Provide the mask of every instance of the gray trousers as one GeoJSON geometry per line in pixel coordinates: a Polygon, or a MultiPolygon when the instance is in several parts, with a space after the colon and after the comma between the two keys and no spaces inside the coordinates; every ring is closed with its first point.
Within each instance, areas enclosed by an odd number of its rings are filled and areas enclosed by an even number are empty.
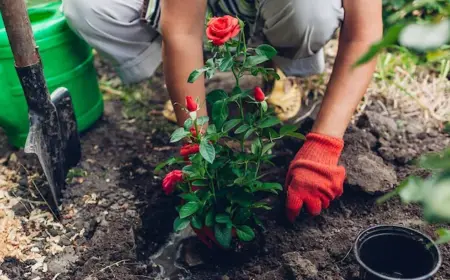
{"type": "MultiPolygon", "coordinates": [[[[99,52],[102,56],[111,60],[119,75],[124,83],[134,83],[149,78],[160,64],[162,60],[161,37],[158,31],[153,29],[140,19],[143,0],[63,0],[63,10],[69,24],[73,30],[99,52]]],[[[279,50],[280,56],[275,57],[274,61],[287,76],[306,76],[323,72],[325,65],[323,47],[332,37],[335,31],[340,25],[344,17],[344,10],[342,6],[342,0],[260,0],[257,5],[261,21],[261,29],[267,42],[279,50]]]]}

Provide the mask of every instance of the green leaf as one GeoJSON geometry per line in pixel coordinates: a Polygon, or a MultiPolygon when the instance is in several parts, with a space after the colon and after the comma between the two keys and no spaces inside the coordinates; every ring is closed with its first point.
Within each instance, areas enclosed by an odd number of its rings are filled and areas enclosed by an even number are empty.
{"type": "Polygon", "coordinates": [[[269,58],[267,56],[263,55],[257,55],[255,56],[251,56],[247,57],[246,62],[246,66],[249,67],[255,66],[269,60],[269,58]]]}
{"type": "Polygon", "coordinates": [[[208,126],[207,133],[209,134],[213,134],[217,132],[217,130],[214,124],[210,124],[212,125],[208,126]]]}
{"type": "Polygon", "coordinates": [[[398,24],[389,28],[386,32],[382,40],[377,43],[373,44],[365,54],[358,59],[354,65],[354,67],[359,66],[366,63],[370,61],[379,53],[388,47],[397,43],[400,34],[404,27],[404,24],[398,24]]]}
{"type": "Polygon", "coordinates": [[[248,139],[255,131],[256,130],[252,128],[248,130],[244,136],[244,140],[248,139]]]}
{"type": "Polygon", "coordinates": [[[239,124],[241,123],[241,119],[234,119],[227,121],[224,125],[222,129],[223,132],[226,133],[228,132],[239,124]]]}
{"type": "Polygon", "coordinates": [[[424,23],[412,23],[405,26],[399,36],[398,40],[401,45],[409,49],[413,49],[420,52],[428,50],[435,50],[441,47],[450,41],[450,33],[449,31],[450,21],[442,20],[437,23],[430,23],[426,22],[424,23]],[[435,36],[434,39],[424,39],[421,34],[432,34],[435,36]]]}
{"type": "Polygon", "coordinates": [[[170,142],[173,143],[177,142],[188,136],[190,133],[189,131],[185,131],[185,129],[180,127],[181,128],[176,129],[171,136],[171,138],[170,142]]]}
{"type": "Polygon", "coordinates": [[[171,158],[166,161],[159,164],[155,167],[154,173],[157,173],[161,171],[165,166],[169,166],[174,164],[184,162],[184,158],[180,157],[175,157],[171,158]]]}
{"type": "Polygon", "coordinates": [[[422,186],[422,179],[413,176],[408,178],[403,182],[402,183],[399,188],[399,195],[401,198],[403,202],[407,203],[416,202],[420,202],[424,197],[424,190],[422,186]]]}
{"type": "Polygon", "coordinates": [[[200,153],[205,160],[210,163],[213,163],[216,155],[214,147],[210,142],[205,139],[203,139],[200,144],[200,153]]]}
{"type": "Polygon", "coordinates": [[[195,213],[200,209],[200,204],[197,202],[191,201],[182,206],[179,213],[181,219],[187,218],[188,217],[195,213]]]}
{"type": "Polygon", "coordinates": [[[287,136],[298,139],[303,140],[307,139],[306,138],[303,134],[295,132],[290,132],[286,133],[286,135],[287,136]]]}
{"type": "Polygon", "coordinates": [[[274,117],[270,117],[262,121],[262,123],[257,126],[260,128],[266,128],[274,126],[280,123],[280,120],[278,118],[274,117]]]}
{"type": "Polygon", "coordinates": [[[188,82],[191,83],[193,83],[207,70],[203,68],[201,69],[195,70],[189,75],[188,82]]]}
{"type": "Polygon", "coordinates": [[[448,134],[450,135],[450,122],[446,124],[443,131],[448,134]]]}
{"type": "Polygon", "coordinates": [[[197,229],[201,229],[203,228],[203,224],[202,219],[198,216],[197,215],[192,217],[191,222],[192,226],[197,229]]]}
{"type": "Polygon", "coordinates": [[[230,224],[216,224],[214,228],[215,234],[216,239],[220,245],[226,249],[230,248],[232,236],[232,225],[230,224]]]}
{"type": "Polygon", "coordinates": [[[214,224],[215,218],[215,214],[213,209],[210,209],[207,214],[205,220],[205,225],[208,227],[212,227],[214,224]]]}
{"type": "Polygon", "coordinates": [[[214,122],[214,123],[218,129],[221,129],[225,121],[227,120],[229,112],[228,109],[228,104],[227,100],[221,100],[223,101],[218,101],[214,103],[212,110],[212,115],[214,122]]]}
{"type": "Polygon", "coordinates": [[[208,69],[207,68],[206,74],[206,78],[209,79],[210,79],[214,76],[216,69],[212,68],[208,69]]]}
{"type": "Polygon", "coordinates": [[[233,201],[231,202],[237,204],[243,207],[250,207],[252,204],[253,199],[254,201],[254,197],[252,194],[241,190],[236,192],[231,195],[231,199],[229,200],[233,201]]]}
{"type": "Polygon", "coordinates": [[[217,214],[215,218],[215,221],[218,223],[225,224],[230,223],[230,224],[232,223],[229,215],[227,214],[217,214]]]}
{"type": "Polygon", "coordinates": [[[228,100],[228,95],[224,90],[216,89],[218,90],[214,90],[207,94],[206,99],[208,103],[212,105],[213,104],[218,101],[228,100]]]}
{"type": "Polygon", "coordinates": [[[215,65],[214,58],[210,58],[205,62],[207,63],[205,63],[208,68],[215,68],[215,65]]]}
{"type": "Polygon", "coordinates": [[[286,125],[282,127],[281,127],[280,131],[280,135],[283,136],[287,135],[288,133],[292,133],[297,131],[297,127],[293,125],[286,125]]]}
{"type": "Polygon", "coordinates": [[[267,144],[263,147],[261,154],[262,155],[263,155],[273,148],[276,145],[274,144],[276,143],[272,142],[267,144]]]}
{"type": "Polygon", "coordinates": [[[259,218],[254,215],[253,218],[255,222],[256,226],[257,225],[264,230],[265,230],[265,228],[262,222],[259,218]]]}
{"type": "Polygon", "coordinates": [[[268,108],[268,105],[266,101],[265,100],[260,103],[262,108],[263,112],[267,112],[268,108]]]}
{"type": "Polygon", "coordinates": [[[199,198],[193,193],[185,193],[178,196],[182,197],[181,198],[187,201],[199,201],[199,198]]]}
{"type": "Polygon", "coordinates": [[[271,46],[266,44],[263,44],[259,46],[255,49],[256,54],[267,57],[268,59],[272,59],[277,53],[276,49],[271,46]]]}
{"type": "Polygon", "coordinates": [[[219,65],[219,67],[220,71],[225,72],[231,69],[232,68],[234,63],[233,58],[230,54],[227,53],[222,60],[219,65]]]}
{"type": "Polygon", "coordinates": [[[450,230],[442,228],[442,229],[437,230],[436,234],[437,233],[439,237],[439,238],[435,243],[439,245],[440,244],[445,244],[450,242],[450,230]]]}
{"type": "Polygon", "coordinates": [[[273,128],[269,128],[268,131],[270,140],[271,139],[272,140],[280,137],[280,136],[273,128]]]}
{"type": "Polygon", "coordinates": [[[263,183],[262,186],[265,189],[270,189],[282,191],[283,189],[282,185],[278,183],[263,183]]]}
{"type": "Polygon", "coordinates": [[[249,125],[245,124],[243,124],[243,125],[236,129],[235,134],[240,134],[246,132],[250,127],[249,125]]]}
{"type": "Polygon", "coordinates": [[[424,210],[424,216],[427,221],[431,223],[440,223],[444,222],[448,223],[450,220],[450,171],[440,173],[431,178],[426,180],[421,186],[423,197],[424,197],[422,201],[424,210]]]}
{"type": "Polygon", "coordinates": [[[251,150],[253,154],[258,155],[260,154],[261,148],[261,143],[259,139],[258,138],[252,142],[251,146],[251,150]]]}
{"type": "Polygon", "coordinates": [[[192,165],[187,165],[182,168],[183,173],[187,174],[190,178],[191,177],[195,175],[196,175],[196,171],[192,165]]]}
{"type": "Polygon", "coordinates": [[[252,228],[248,227],[250,226],[243,225],[236,228],[236,232],[239,239],[246,242],[253,240],[255,238],[255,234],[252,228]]]}
{"type": "Polygon", "coordinates": [[[174,222],[173,225],[174,231],[178,232],[186,228],[190,223],[189,219],[182,219],[179,217],[177,217],[174,222]]]}
{"type": "Polygon", "coordinates": [[[259,184],[254,187],[254,191],[272,192],[272,193],[276,194],[279,192],[277,191],[282,191],[283,189],[282,185],[278,183],[261,183],[263,184],[259,184]]]}
{"type": "Polygon", "coordinates": [[[266,203],[258,202],[259,203],[255,203],[251,206],[254,208],[260,208],[266,210],[270,210],[273,208],[271,207],[267,204],[266,203]]]}
{"type": "Polygon", "coordinates": [[[197,124],[200,126],[204,125],[204,124],[208,123],[209,119],[209,117],[207,116],[201,116],[203,117],[199,117],[197,120],[197,124]]]}
{"type": "Polygon", "coordinates": [[[234,224],[239,225],[245,224],[251,217],[252,216],[252,212],[250,209],[246,208],[238,208],[236,212],[235,213],[233,220],[234,224]]]}
{"type": "Polygon", "coordinates": [[[188,118],[184,123],[184,129],[188,131],[189,129],[193,127],[194,121],[190,118],[188,118]]]}
{"type": "Polygon", "coordinates": [[[200,187],[207,186],[209,185],[208,180],[195,180],[197,181],[193,181],[192,184],[194,186],[200,187]]]}
{"type": "Polygon", "coordinates": [[[445,150],[445,151],[437,153],[433,153],[423,156],[419,159],[419,166],[426,169],[439,170],[439,169],[450,170],[450,149],[445,150]]]}

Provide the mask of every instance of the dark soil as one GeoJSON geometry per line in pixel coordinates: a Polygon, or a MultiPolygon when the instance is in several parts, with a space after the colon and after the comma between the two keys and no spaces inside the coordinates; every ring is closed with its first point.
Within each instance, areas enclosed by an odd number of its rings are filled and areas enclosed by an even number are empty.
{"type": "MultiPolygon", "coordinates": [[[[159,73],[150,82],[127,90],[131,97],[109,98],[105,105],[105,114],[91,130],[82,135],[83,159],[79,166],[88,175],[72,179],[64,194],[63,211],[63,224],[69,229],[77,233],[84,228],[83,238],[68,244],[70,249],[50,259],[49,271],[40,274],[41,279],[51,279],[60,272],[57,279],[158,279],[160,270],[149,261],[149,257],[159,250],[171,234],[176,202],[174,198],[165,196],[161,189],[161,176],[153,173],[154,166],[179,150],[177,146],[169,144],[169,134],[176,126],[167,123],[160,113],[168,97],[159,73]],[[86,204],[86,196],[96,195],[98,203],[86,204]]],[[[343,196],[316,218],[303,213],[294,225],[287,224],[284,219],[282,200],[274,199],[274,210],[262,217],[266,226],[264,244],[242,257],[230,254],[210,254],[204,264],[191,269],[187,279],[231,279],[236,280],[315,279],[319,280],[358,279],[358,268],[350,251],[354,240],[360,231],[372,225],[388,224],[403,225],[418,229],[434,237],[435,228],[422,222],[420,208],[413,206],[405,206],[394,200],[381,205],[375,204],[379,194],[393,188],[402,178],[412,173],[423,173],[410,165],[410,160],[425,152],[441,150],[449,144],[449,138],[437,131],[410,133],[403,128],[393,128],[391,118],[381,118],[376,108],[370,108],[368,113],[355,126],[351,126],[346,136],[346,146],[342,160],[348,171],[348,179],[343,196]]],[[[273,169],[273,176],[282,184],[289,163],[302,143],[295,141],[286,141],[277,146],[275,160],[278,166],[273,169]]],[[[28,265],[8,259],[0,268],[12,279],[25,279],[22,274],[28,265]]],[[[450,246],[441,246],[444,262],[436,279],[450,279],[450,246]]],[[[18,162],[30,170],[37,170],[36,160],[17,151],[18,162]]],[[[98,62],[102,78],[108,73],[108,80],[116,79],[104,65],[98,62]]],[[[306,132],[312,121],[308,119],[301,128],[306,132]]],[[[5,162],[9,165],[18,165],[14,162],[5,162]]],[[[1,152],[10,153],[9,149],[1,152]]]]}

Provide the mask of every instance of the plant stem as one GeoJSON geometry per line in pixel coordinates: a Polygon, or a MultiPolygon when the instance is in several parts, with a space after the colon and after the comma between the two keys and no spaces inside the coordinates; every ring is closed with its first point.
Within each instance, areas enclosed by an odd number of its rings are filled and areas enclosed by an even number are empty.
{"type": "MultiPolygon", "coordinates": [[[[215,202],[216,200],[216,195],[215,190],[214,179],[208,171],[207,166],[206,160],[205,162],[205,169],[206,173],[209,178],[210,183],[211,185],[211,189],[214,199],[215,202]]],[[[216,177],[217,179],[217,175],[216,173],[216,177]]]]}
{"type": "Polygon", "coordinates": [[[196,133],[196,136],[199,143],[201,142],[200,135],[199,130],[198,132],[197,117],[194,121],[194,125],[196,133]]]}

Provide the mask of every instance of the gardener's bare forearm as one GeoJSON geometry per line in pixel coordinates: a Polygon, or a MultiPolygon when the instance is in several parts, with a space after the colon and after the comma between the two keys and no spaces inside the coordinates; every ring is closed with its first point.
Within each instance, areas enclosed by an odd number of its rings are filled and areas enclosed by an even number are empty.
{"type": "Polygon", "coordinates": [[[361,0],[357,1],[349,0],[344,0],[344,6],[346,10],[346,15],[340,36],[339,47],[338,53],[332,75],[317,119],[312,131],[319,133],[335,137],[342,138],[356,108],[365,93],[375,68],[376,61],[374,60],[364,65],[353,68],[354,63],[369,49],[370,45],[382,37],[381,0],[361,0]]]}
{"type": "Polygon", "coordinates": [[[199,78],[195,83],[191,84],[187,83],[189,75],[192,71],[203,66],[203,43],[204,17],[206,10],[206,0],[185,1],[173,0],[166,0],[162,2],[162,17],[163,49],[163,60],[164,72],[166,83],[171,99],[174,104],[175,111],[179,125],[182,125],[188,116],[185,112],[181,110],[180,104],[184,106],[185,100],[185,96],[192,96],[194,99],[199,98],[202,108],[198,113],[201,115],[206,115],[206,109],[204,105],[205,97],[205,93],[204,78],[199,78]]]}
{"type": "Polygon", "coordinates": [[[204,102],[205,98],[205,93],[204,78],[202,77],[192,84],[188,83],[188,78],[191,72],[195,69],[201,68],[203,65],[203,61],[202,44],[186,37],[184,43],[177,40],[173,42],[164,41],[163,54],[164,71],[167,88],[171,99],[174,104],[175,111],[179,125],[182,125],[188,116],[185,111],[181,110],[180,104],[184,106],[185,100],[185,96],[191,96],[195,99],[198,98],[202,107],[199,113],[201,115],[206,115],[206,110],[204,102]],[[186,44],[193,46],[198,46],[195,48],[186,48],[186,44]]]}

